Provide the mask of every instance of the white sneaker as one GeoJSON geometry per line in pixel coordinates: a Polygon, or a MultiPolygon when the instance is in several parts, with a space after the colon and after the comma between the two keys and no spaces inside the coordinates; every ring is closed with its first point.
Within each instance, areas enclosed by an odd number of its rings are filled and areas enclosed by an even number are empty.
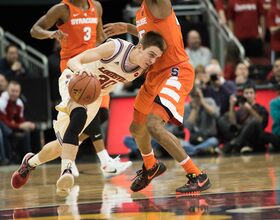
{"type": "Polygon", "coordinates": [[[70,169],[65,169],[63,173],[62,173],[60,177],[57,181],[56,185],[57,189],[56,192],[58,196],[65,197],[69,195],[70,191],[74,184],[74,178],[70,169]]]}
{"type": "Polygon", "coordinates": [[[114,176],[116,176],[122,173],[129,167],[133,164],[132,163],[131,161],[123,162],[120,161],[120,157],[119,156],[115,158],[108,161],[109,162],[105,165],[100,167],[104,177],[106,178],[110,178],[114,176]]]}
{"type": "Polygon", "coordinates": [[[78,177],[79,175],[79,171],[75,163],[76,162],[73,162],[71,168],[72,173],[74,177],[78,177]]]}

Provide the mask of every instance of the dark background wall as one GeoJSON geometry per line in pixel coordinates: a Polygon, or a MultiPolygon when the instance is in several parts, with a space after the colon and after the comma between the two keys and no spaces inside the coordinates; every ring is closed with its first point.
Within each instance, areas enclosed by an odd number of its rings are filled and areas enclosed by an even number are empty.
{"type": "MultiPolygon", "coordinates": [[[[31,46],[47,55],[51,52],[53,41],[51,40],[38,40],[34,39],[30,36],[29,32],[32,26],[42,15],[46,13],[49,8],[54,4],[60,1],[43,1],[45,4],[41,4],[31,5],[32,1],[23,0],[19,1],[10,1],[0,0],[0,24],[5,30],[10,32],[24,41],[31,46]],[[47,3],[54,3],[52,4],[46,4],[47,3]],[[26,3],[21,3],[24,1],[26,3]]],[[[102,0],[101,3],[103,7],[103,24],[110,22],[119,21],[123,21],[122,11],[129,0],[102,0]]],[[[38,0],[39,3],[42,0],[38,0]]],[[[37,1],[32,2],[38,2],[37,1]]]]}

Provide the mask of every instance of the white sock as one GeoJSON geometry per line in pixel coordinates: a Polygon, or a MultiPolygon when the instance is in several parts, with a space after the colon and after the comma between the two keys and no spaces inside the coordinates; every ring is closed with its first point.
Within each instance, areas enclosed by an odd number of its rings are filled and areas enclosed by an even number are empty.
{"type": "Polygon", "coordinates": [[[61,162],[61,173],[66,169],[71,169],[73,161],[69,159],[62,159],[61,162]]]}
{"type": "Polygon", "coordinates": [[[97,155],[101,163],[101,166],[107,164],[108,161],[112,159],[109,155],[107,151],[107,149],[106,151],[105,149],[97,153],[97,155]]]}
{"type": "Polygon", "coordinates": [[[38,154],[35,155],[31,158],[28,160],[28,163],[31,167],[35,167],[43,163],[39,160],[38,154]]]}

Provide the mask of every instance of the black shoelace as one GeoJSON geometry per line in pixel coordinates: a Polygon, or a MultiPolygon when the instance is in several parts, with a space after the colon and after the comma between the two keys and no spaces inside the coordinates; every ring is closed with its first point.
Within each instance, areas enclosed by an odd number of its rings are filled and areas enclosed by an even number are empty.
{"type": "Polygon", "coordinates": [[[28,175],[28,174],[33,168],[31,166],[27,165],[26,166],[21,168],[19,171],[20,176],[24,178],[28,175]]]}

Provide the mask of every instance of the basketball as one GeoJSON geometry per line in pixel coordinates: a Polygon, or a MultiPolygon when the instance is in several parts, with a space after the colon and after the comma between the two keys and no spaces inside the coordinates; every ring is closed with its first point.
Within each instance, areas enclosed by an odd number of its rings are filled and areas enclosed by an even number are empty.
{"type": "Polygon", "coordinates": [[[82,105],[87,105],[93,102],[100,96],[101,90],[101,86],[99,81],[97,77],[95,76],[89,76],[86,74],[81,75],[83,76],[78,75],[74,75],[71,79],[68,86],[68,90],[71,98],[76,102],[82,105]]]}

